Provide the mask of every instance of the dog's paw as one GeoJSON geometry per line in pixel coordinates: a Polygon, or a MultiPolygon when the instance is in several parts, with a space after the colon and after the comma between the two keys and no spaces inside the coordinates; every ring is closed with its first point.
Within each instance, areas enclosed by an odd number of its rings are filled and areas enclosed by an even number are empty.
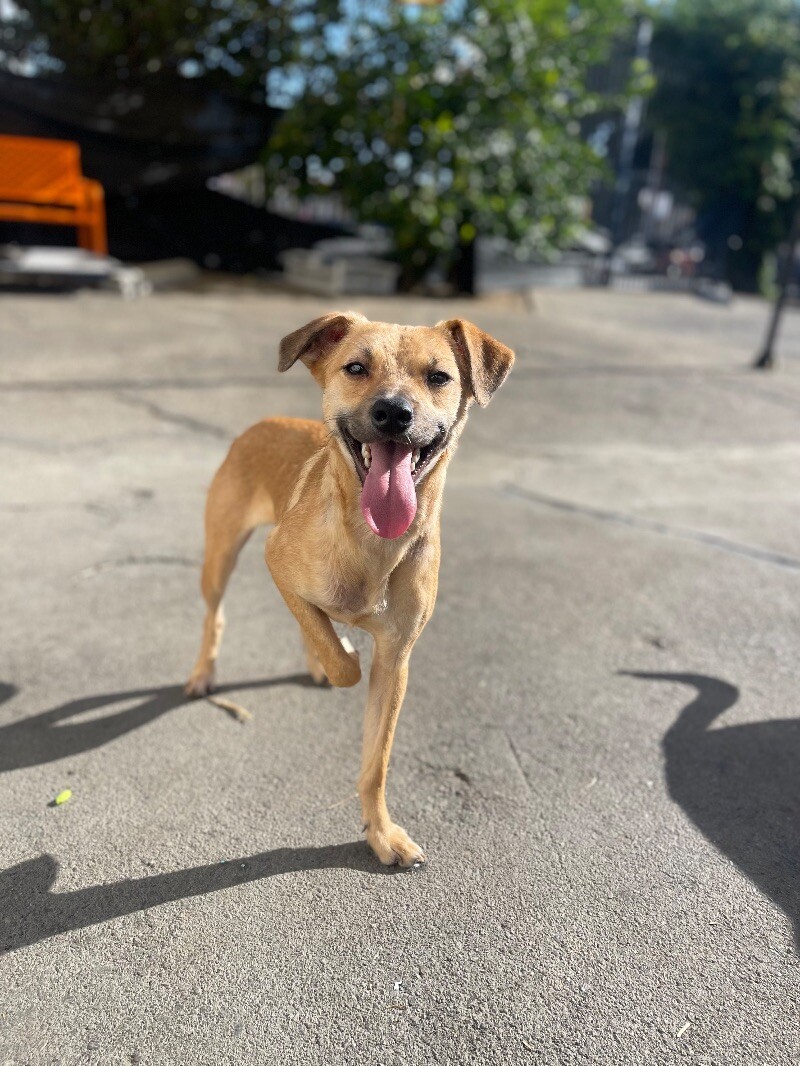
{"type": "Polygon", "coordinates": [[[341,641],[342,645],[348,656],[358,668],[360,675],[360,655],[359,651],[355,649],[350,641],[346,636],[342,636],[341,641]]]}
{"type": "Polygon", "coordinates": [[[366,828],[366,836],[368,843],[381,862],[387,865],[397,865],[405,867],[414,866],[425,862],[425,856],[422,850],[408,835],[402,827],[390,823],[380,829],[366,828]]]}
{"type": "Polygon", "coordinates": [[[345,635],[340,638],[343,647],[348,657],[353,665],[351,669],[350,678],[346,683],[348,686],[357,683],[361,678],[360,652],[355,649],[350,641],[345,635]]]}
{"type": "Polygon", "coordinates": [[[185,686],[184,691],[186,695],[192,698],[199,698],[207,696],[212,690],[214,685],[214,670],[194,670],[185,686]]]}
{"type": "Polygon", "coordinates": [[[334,687],[352,687],[361,680],[360,656],[347,638],[341,638],[342,649],[345,654],[341,657],[335,657],[331,662],[331,671],[328,675],[328,679],[334,687]]]}

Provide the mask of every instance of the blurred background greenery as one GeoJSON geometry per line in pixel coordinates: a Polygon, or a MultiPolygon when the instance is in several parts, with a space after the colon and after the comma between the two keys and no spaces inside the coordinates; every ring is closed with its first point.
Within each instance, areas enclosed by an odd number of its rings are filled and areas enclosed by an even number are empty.
{"type": "Polygon", "coordinates": [[[684,277],[701,272],[747,292],[770,287],[776,250],[789,231],[797,185],[800,120],[800,4],[793,0],[460,0],[422,6],[387,0],[272,0],[97,0],[0,0],[0,68],[10,80],[0,84],[0,132],[42,132],[27,127],[35,102],[20,119],[20,81],[65,87],[60,114],[51,99],[49,119],[82,143],[87,172],[103,168],[93,155],[102,136],[144,140],[147,114],[151,155],[164,165],[126,183],[109,164],[100,177],[110,198],[109,235],[133,259],[131,217],[144,217],[143,232],[167,231],[184,203],[206,222],[218,211],[232,234],[242,225],[250,253],[237,259],[217,234],[210,257],[179,226],[173,244],[205,265],[245,269],[272,268],[281,250],[372,223],[382,227],[405,290],[433,276],[455,291],[474,291],[476,240],[491,242],[510,260],[549,263],[576,251],[605,264],[592,277],[607,280],[609,269],[684,277]],[[270,118],[247,134],[253,142],[249,168],[226,169],[223,155],[191,176],[186,166],[169,171],[169,150],[191,126],[198,146],[209,109],[176,106],[190,87],[250,117],[260,108],[270,118]],[[264,226],[200,195],[199,186],[217,173],[216,190],[270,216],[264,226]],[[318,224],[318,230],[282,229],[279,218],[318,224]],[[164,198],[171,184],[176,197],[171,207],[164,198]]]}

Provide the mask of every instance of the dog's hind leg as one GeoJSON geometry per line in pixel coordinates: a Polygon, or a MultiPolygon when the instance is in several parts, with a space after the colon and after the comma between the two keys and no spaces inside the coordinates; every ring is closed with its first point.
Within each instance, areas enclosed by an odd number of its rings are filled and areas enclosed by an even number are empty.
{"type": "Polygon", "coordinates": [[[199,655],[186,686],[187,695],[200,697],[208,694],[213,687],[216,661],[220,648],[224,627],[224,616],[222,601],[226,586],[234,567],[240,551],[252,531],[248,530],[234,538],[227,538],[221,543],[215,542],[207,546],[201,581],[201,589],[207,608],[203,626],[201,645],[199,655]]]}
{"type": "Polygon", "coordinates": [[[230,479],[218,476],[212,484],[208,498],[205,523],[205,554],[201,580],[201,590],[207,608],[204,622],[200,652],[185,689],[187,695],[198,697],[208,694],[213,687],[216,661],[219,652],[224,626],[222,599],[240,552],[254,529],[273,520],[272,503],[263,493],[261,498],[247,498],[230,479]]]}

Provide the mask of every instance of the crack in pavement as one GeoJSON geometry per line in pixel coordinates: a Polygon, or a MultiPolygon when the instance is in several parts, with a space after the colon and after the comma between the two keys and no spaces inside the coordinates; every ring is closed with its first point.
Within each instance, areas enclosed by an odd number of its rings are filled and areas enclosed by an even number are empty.
{"type": "Polygon", "coordinates": [[[48,441],[4,435],[0,435],[0,447],[13,448],[39,455],[71,455],[82,451],[98,449],[108,449],[123,444],[139,441],[148,441],[153,439],[153,433],[140,431],[112,436],[95,437],[82,441],[64,443],[57,441],[48,441]]]}
{"type": "Polygon", "coordinates": [[[115,392],[128,389],[139,391],[166,389],[191,391],[215,388],[231,388],[260,386],[274,388],[281,385],[290,386],[295,383],[284,381],[274,376],[248,375],[240,377],[198,378],[187,379],[183,378],[89,379],[68,379],[41,381],[35,380],[8,381],[0,383],[0,392],[115,392]]]}
{"type": "Polygon", "coordinates": [[[234,435],[227,430],[217,425],[171,411],[154,402],[138,396],[132,396],[118,391],[113,397],[118,401],[129,406],[141,409],[157,420],[186,429],[190,432],[212,436],[216,438],[231,441],[234,435]]]}
{"type": "Polygon", "coordinates": [[[446,772],[451,774],[459,780],[470,786],[474,783],[472,777],[466,772],[457,766],[433,763],[419,756],[416,756],[418,762],[427,768],[437,773],[446,772]]]}
{"type": "Polygon", "coordinates": [[[529,794],[532,794],[533,790],[530,780],[527,773],[524,768],[520,755],[514,742],[510,734],[505,728],[501,730],[507,742],[515,763],[529,794]]]}
{"type": "Polygon", "coordinates": [[[91,501],[85,503],[78,501],[53,501],[28,503],[28,502],[0,502],[0,511],[15,514],[37,513],[61,510],[84,510],[94,514],[99,514],[106,516],[117,513],[111,508],[91,501]]]}
{"type": "Polygon", "coordinates": [[[102,561],[83,568],[74,575],[78,578],[83,579],[95,576],[106,571],[131,567],[156,565],[179,566],[195,568],[200,566],[200,561],[184,556],[162,555],[135,556],[131,555],[120,559],[102,561]]]}
{"type": "MultiPolygon", "coordinates": [[[[714,383],[744,376],[747,371],[747,367],[728,364],[710,365],[660,364],[630,364],[620,363],[580,362],[576,360],[568,362],[564,361],[545,366],[539,365],[523,365],[514,369],[515,380],[527,378],[559,378],[597,376],[626,377],[640,377],[656,379],[661,377],[697,380],[706,380],[714,383]]],[[[542,358],[542,352],[535,352],[533,358],[542,358]]]]}
{"type": "Polygon", "coordinates": [[[604,522],[643,530],[672,538],[692,541],[731,554],[791,570],[800,570],[800,558],[728,539],[720,535],[675,525],[636,515],[586,505],[548,495],[507,483],[501,490],[509,496],[552,509],[604,522]]]}
{"type": "Polygon", "coordinates": [[[740,377],[732,377],[720,381],[721,385],[732,387],[739,395],[743,394],[754,397],[768,403],[773,403],[788,410],[795,411],[800,410],[800,397],[794,397],[756,386],[750,381],[744,380],[740,377]]]}

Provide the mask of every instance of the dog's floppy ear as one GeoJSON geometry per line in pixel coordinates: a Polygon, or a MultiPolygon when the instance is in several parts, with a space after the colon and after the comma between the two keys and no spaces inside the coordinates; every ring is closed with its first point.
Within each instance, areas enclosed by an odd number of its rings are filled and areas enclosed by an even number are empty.
{"type": "Polygon", "coordinates": [[[514,352],[470,322],[460,319],[452,319],[438,323],[437,328],[443,329],[455,350],[460,366],[470,385],[473,396],[480,406],[486,406],[494,393],[504,381],[514,362],[514,352]]]}
{"type": "Polygon", "coordinates": [[[357,323],[369,321],[364,316],[356,312],[331,312],[314,320],[282,339],[280,343],[278,369],[281,372],[288,370],[299,358],[308,366],[312,365],[319,357],[328,353],[350,330],[357,323]]]}

